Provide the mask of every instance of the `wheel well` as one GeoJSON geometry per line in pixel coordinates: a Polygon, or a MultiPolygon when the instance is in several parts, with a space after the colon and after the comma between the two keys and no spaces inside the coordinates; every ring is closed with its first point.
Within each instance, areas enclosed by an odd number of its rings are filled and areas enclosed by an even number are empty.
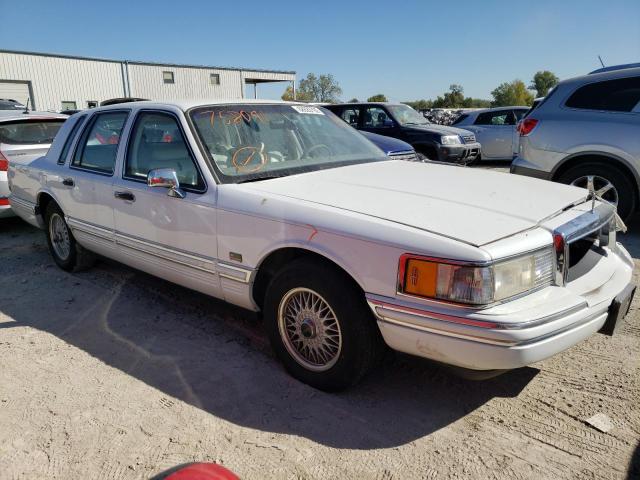
{"type": "Polygon", "coordinates": [[[437,150],[435,146],[428,144],[423,144],[425,143],[421,144],[418,144],[414,146],[415,150],[425,155],[431,159],[434,159],[432,158],[431,158],[430,154],[435,154],[437,160],[437,150]]]}
{"type": "Polygon", "coordinates": [[[254,281],[252,293],[254,301],[262,309],[267,288],[271,280],[276,273],[286,265],[292,261],[305,258],[315,262],[319,262],[329,266],[352,281],[355,286],[360,290],[362,290],[360,286],[351,275],[340,266],[331,260],[317,253],[300,248],[290,247],[274,250],[264,259],[258,268],[258,272],[254,281]]]}
{"type": "Polygon", "coordinates": [[[44,222],[45,216],[46,210],[50,202],[55,202],[52,196],[47,193],[42,192],[38,196],[37,204],[38,212],[37,212],[42,218],[44,222]]]}
{"type": "Polygon", "coordinates": [[[587,163],[596,163],[605,164],[609,167],[617,168],[618,169],[632,180],[635,188],[634,191],[637,199],[639,192],[638,180],[632,170],[623,162],[613,157],[597,154],[586,154],[573,157],[561,164],[557,170],[553,174],[552,180],[556,181],[559,178],[566,172],[577,165],[587,163]]]}

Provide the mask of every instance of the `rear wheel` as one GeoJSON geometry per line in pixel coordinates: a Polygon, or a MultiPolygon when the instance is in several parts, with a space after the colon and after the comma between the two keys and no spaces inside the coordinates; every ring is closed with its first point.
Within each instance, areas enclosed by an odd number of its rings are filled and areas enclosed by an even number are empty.
{"type": "Polygon", "coordinates": [[[298,260],[286,267],[274,276],[267,289],[264,308],[265,327],[274,351],[289,373],[299,380],[321,390],[332,391],[341,390],[358,382],[380,358],[384,345],[371,311],[367,305],[363,294],[346,275],[323,263],[311,260],[298,260]]]}
{"type": "Polygon", "coordinates": [[[628,176],[615,166],[606,165],[601,163],[589,163],[573,167],[560,175],[557,180],[563,183],[577,186],[583,188],[587,188],[589,183],[593,182],[594,188],[597,194],[606,201],[615,205],[621,218],[627,220],[636,209],[636,197],[634,183],[628,176]]]}
{"type": "Polygon", "coordinates": [[[68,271],[77,271],[91,266],[95,260],[95,256],[90,252],[77,243],[70,229],[67,224],[62,210],[54,202],[50,202],[45,211],[46,227],[46,233],[49,250],[54,260],[59,267],[68,271]]]}

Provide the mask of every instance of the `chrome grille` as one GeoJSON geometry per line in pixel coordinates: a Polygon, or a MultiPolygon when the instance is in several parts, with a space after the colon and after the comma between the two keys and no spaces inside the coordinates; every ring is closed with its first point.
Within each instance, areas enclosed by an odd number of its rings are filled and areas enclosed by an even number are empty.
{"type": "Polygon", "coordinates": [[[415,161],[419,160],[418,159],[415,152],[399,152],[397,153],[392,153],[388,155],[390,157],[395,160],[415,161]]]}
{"type": "Polygon", "coordinates": [[[611,242],[615,245],[615,221],[614,217],[615,207],[608,203],[601,201],[598,205],[593,202],[591,211],[585,212],[572,220],[556,228],[553,232],[556,249],[556,266],[557,272],[556,283],[562,286],[566,283],[569,271],[588,251],[591,245],[595,244],[597,239],[599,246],[605,246],[611,242]]]}
{"type": "Polygon", "coordinates": [[[476,138],[474,134],[470,134],[472,135],[468,135],[462,136],[463,139],[465,144],[474,143],[476,142],[476,138]]]}

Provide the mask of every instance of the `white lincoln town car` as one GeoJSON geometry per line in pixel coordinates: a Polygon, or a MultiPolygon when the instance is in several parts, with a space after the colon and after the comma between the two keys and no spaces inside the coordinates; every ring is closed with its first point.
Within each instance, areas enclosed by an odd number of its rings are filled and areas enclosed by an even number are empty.
{"type": "Polygon", "coordinates": [[[631,257],[616,240],[615,208],[585,189],[500,173],[432,163],[391,160],[355,130],[321,107],[285,102],[233,101],[177,103],[136,102],[99,108],[74,114],[63,126],[47,154],[28,165],[10,165],[11,206],[24,220],[45,230],[52,257],[61,268],[71,271],[89,266],[96,253],[189,288],[260,313],[276,355],[293,376],[319,389],[336,390],[353,384],[375,365],[386,345],[396,350],[479,372],[517,368],[555,355],[597,332],[612,334],[626,314],[633,294],[631,257]]]}

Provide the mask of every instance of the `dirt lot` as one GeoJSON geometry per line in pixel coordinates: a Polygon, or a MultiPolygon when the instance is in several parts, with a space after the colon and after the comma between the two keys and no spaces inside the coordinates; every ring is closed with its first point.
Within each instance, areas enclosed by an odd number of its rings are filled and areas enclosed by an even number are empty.
{"type": "MultiPolygon", "coordinates": [[[[640,317],[637,300],[621,332],[612,339],[598,334],[553,359],[482,382],[465,381],[425,361],[398,355],[358,387],[337,396],[318,392],[288,377],[270,353],[259,323],[248,313],[105,260],[89,271],[71,275],[58,269],[48,255],[43,234],[17,220],[0,220],[0,479],[30,479],[147,478],[175,465],[196,460],[220,462],[244,478],[328,479],[339,478],[405,479],[410,478],[583,479],[640,478],[640,317]],[[606,434],[584,422],[598,412],[610,417],[615,427],[606,434]]],[[[636,229],[622,239],[635,258],[640,258],[640,221],[636,229]]]]}

